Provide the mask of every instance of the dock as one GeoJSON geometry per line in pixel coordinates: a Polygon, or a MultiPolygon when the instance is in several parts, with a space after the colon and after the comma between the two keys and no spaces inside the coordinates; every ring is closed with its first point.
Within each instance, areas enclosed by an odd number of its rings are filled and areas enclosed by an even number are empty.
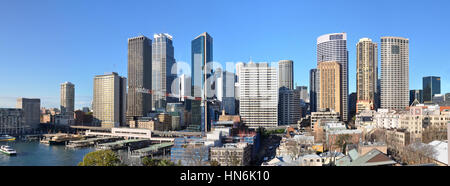
{"type": "Polygon", "coordinates": [[[123,138],[115,137],[93,137],[95,138],[90,138],[82,140],[79,140],[69,141],[66,146],[68,148],[79,148],[95,146],[97,144],[105,143],[114,142],[123,138]]]}
{"type": "Polygon", "coordinates": [[[161,154],[165,155],[166,153],[174,144],[173,142],[164,142],[166,143],[155,144],[151,145],[148,147],[143,148],[132,151],[131,154],[132,157],[139,157],[139,158],[147,156],[151,156],[159,154],[161,154]]]}
{"type": "Polygon", "coordinates": [[[128,147],[133,148],[131,149],[141,148],[144,146],[149,144],[151,140],[147,139],[130,139],[128,140],[122,140],[114,142],[98,144],[96,145],[96,149],[99,150],[115,150],[124,149],[128,147]]]}

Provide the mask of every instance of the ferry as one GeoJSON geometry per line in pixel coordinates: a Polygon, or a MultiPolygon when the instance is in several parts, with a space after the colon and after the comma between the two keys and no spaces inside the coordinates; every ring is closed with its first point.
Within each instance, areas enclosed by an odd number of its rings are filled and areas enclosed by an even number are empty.
{"type": "Polygon", "coordinates": [[[6,135],[1,135],[0,137],[0,141],[14,141],[16,138],[12,136],[6,135]]]}
{"type": "Polygon", "coordinates": [[[0,152],[1,152],[8,155],[16,155],[16,151],[9,146],[5,145],[2,145],[0,148],[0,152]]]}

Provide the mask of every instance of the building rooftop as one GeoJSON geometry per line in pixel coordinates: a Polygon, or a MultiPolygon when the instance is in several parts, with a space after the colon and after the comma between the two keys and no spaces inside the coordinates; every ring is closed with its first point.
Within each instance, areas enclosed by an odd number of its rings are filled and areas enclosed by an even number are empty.
{"type": "Polygon", "coordinates": [[[444,163],[448,165],[448,141],[438,141],[436,140],[431,142],[427,145],[429,145],[433,146],[433,149],[436,150],[436,154],[435,159],[440,162],[444,163]]]}

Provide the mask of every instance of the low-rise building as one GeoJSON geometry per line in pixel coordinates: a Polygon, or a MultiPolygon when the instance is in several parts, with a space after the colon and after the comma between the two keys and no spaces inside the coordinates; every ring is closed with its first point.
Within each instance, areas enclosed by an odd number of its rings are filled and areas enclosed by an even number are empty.
{"type": "Polygon", "coordinates": [[[346,129],[344,130],[331,130],[326,132],[326,142],[328,150],[333,151],[342,151],[341,146],[343,143],[348,144],[358,144],[362,139],[362,131],[358,129],[354,130],[346,129]]]}
{"type": "Polygon", "coordinates": [[[210,152],[210,161],[215,161],[219,163],[219,165],[224,166],[246,166],[250,164],[251,158],[251,147],[246,143],[227,143],[229,144],[225,144],[221,147],[211,147],[210,152]]]}

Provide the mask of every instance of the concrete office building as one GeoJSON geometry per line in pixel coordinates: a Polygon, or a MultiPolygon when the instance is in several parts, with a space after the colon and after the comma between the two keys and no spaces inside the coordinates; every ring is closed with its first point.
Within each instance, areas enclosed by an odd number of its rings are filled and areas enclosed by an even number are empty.
{"type": "Polygon", "coordinates": [[[340,114],[342,119],[344,117],[342,113],[343,113],[341,105],[342,104],[341,97],[341,80],[340,63],[333,61],[326,61],[318,63],[318,69],[320,72],[320,83],[319,104],[320,102],[319,109],[330,109],[340,114]]]}
{"type": "Polygon", "coordinates": [[[174,82],[175,82],[174,85],[178,87],[176,87],[171,88],[176,92],[173,92],[174,95],[178,96],[178,100],[181,101],[186,101],[191,94],[191,77],[185,74],[183,74],[176,78],[174,82]]]}
{"type": "Polygon", "coordinates": [[[235,105],[236,100],[235,97],[235,79],[236,75],[232,72],[224,71],[217,79],[216,83],[217,87],[216,92],[217,90],[217,99],[222,102],[221,107],[222,105],[222,110],[226,110],[226,113],[234,115],[236,110],[235,105]]]}
{"type": "Polygon", "coordinates": [[[193,97],[200,98],[200,100],[191,100],[191,123],[189,127],[188,125],[188,130],[193,131],[203,131],[207,132],[211,125],[210,118],[209,119],[210,114],[204,114],[208,112],[208,108],[207,99],[213,97],[215,93],[213,89],[211,89],[211,79],[210,77],[214,75],[211,71],[212,71],[210,62],[214,61],[213,60],[213,39],[208,33],[204,32],[195,38],[191,43],[191,94],[193,97]]]}
{"type": "Polygon", "coordinates": [[[235,77],[236,77],[234,73],[226,71],[225,71],[219,76],[218,77],[216,82],[217,90],[217,99],[221,101],[225,97],[235,97],[235,77]]]}
{"type": "Polygon", "coordinates": [[[269,67],[269,63],[258,63],[250,62],[241,68],[239,80],[240,82],[240,99],[239,108],[241,117],[244,124],[251,128],[266,127],[274,127],[278,126],[278,90],[277,69],[274,67],[269,67]]]}
{"type": "Polygon", "coordinates": [[[24,132],[23,112],[22,109],[10,108],[0,108],[0,134],[16,135],[24,132]]]}
{"type": "Polygon", "coordinates": [[[139,37],[129,38],[128,41],[128,83],[127,106],[127,121],[131,120],[135,120],[139,117],[146,116],[147,113],[151,112],[151,99],[152,95],[148,92],[152,89],[151,83],[152,85],[152,58],[151,39],[144,36],[137,36],[139,37]]]}
{"type": "Polygon", "coordinates": [[[300,100],[299,91],[295,90],[287,89],[289,88],[282,86],[279,90],[279,106],[278,110],[279,114],[279,125],[286,125],[297,124],[301,117],[301,113],[300,100]]]}
{"type": "Polygon", "coordinates": [[[293,69],[293,61],[291,60],[280,60],[278,63],[278,84],[279,88],[284,87],[285,87],[291,90],[294,89],[293,78],[294,78],[293,69]]]}
{"type": "Polygon", "coordinates": [[[356,46],[357,50],[356,63],[357,63],[356,67],[357,95],[356,113],[359,113],[360,111],[368,109],[373,110],[375,109],[375,102],[377,90],[378,70],[378,55],[377,44],[373,42],[368,38],[363,38],[359,40],[356,46]]]}
{"type": "Polygon", "coordinates": [[[381,37],[381,108],[392,109],[403,109],[408,106],[409,100],[409,39],[398,37],[381,37]]]}
{"type": "Polygon", "coordinates": [[[450,93],[446,93],[444,98],[445,102],[444,102],[446,106],[450,106],[450,93]]]}
{"type": "Polygon", "coordinates": [[[423,77],[423,102],[426,103],[431,103],[433,98],[436,94],[441,94],[441,81],[440,77],[434,76],[426,76],[428,77],[423,77]]]}
{"type": "Polygon", "coordinates": [[[320,81],[318,69],[311,69],[310,72],[310,92],[309,96],[310,100],[310,112],[316,112],[318,109],[319,104],[318,103],[318,98],[320,87],[319,85],[320,81]]]}
{"type": "Polygon", "coordinates": [[[174,48],[172,44],[172,36],[166,33],[162,33],[158,34],[154,34],[154,37],[152,45],[152,85],[152,110],[164,110],[165,106],[167,102],[174,102],[176,98],[166,96],[166,93],[172,93],[171,88],[173,80],[176,78],[176,74],[172,74],[172,68],[175,63],[174,52],[174,48]]]}
{"type": "MultiPolygon", "coordinates": [[[[321,36],[317,38],[317,63],[325,61],[334,61],[340,64],[340,80],[341,81],[340,86],[340,109],[343,122],[348,120],[348,61],[347,38],[347,33],[334,33],[332,34],[326,34],[321,36]]],[[[320,86],[321,89],[324,86],[320,86]]]]}
{"type": "Polygon", "coordinates": [[[60,97],[60,104],[61,114],[66,115],[72,118],[73,118],[74,114],[74,110],[75,90],[75,85],[70,82],[66,82],[61,84],[60,97]]]}
{"type": "Polygon", "coordinates": [[[298,91],[299,91],[300,100],[306,103],[309,103],[310,97],[309,99],[308,88],[307,86],[297,86],[294,88],[298,91]]]}
{"type": "Polygon", "coordinates": [[[122,126],[125,126],[126,122],[126,118],[125,111],[127,102],[126,101],[126,83],[127,79],[118,75],[117,73],[113,72],[112,73],[103,75],[99,75],[95,76],[94,81],[93,106],[93,112],[94,122],[102,127],[106,128],[110,128],[122,126]]]}
{"type": "Polygon", "coordinates": [[[38,127],[40,123],[40,99],[36,98],[18,98],[16,104],[16,108],[21,109],[22,109],[23,113],[23,121],[26,129],[27,128],[34,129],[38,128],[38,127]]]}

